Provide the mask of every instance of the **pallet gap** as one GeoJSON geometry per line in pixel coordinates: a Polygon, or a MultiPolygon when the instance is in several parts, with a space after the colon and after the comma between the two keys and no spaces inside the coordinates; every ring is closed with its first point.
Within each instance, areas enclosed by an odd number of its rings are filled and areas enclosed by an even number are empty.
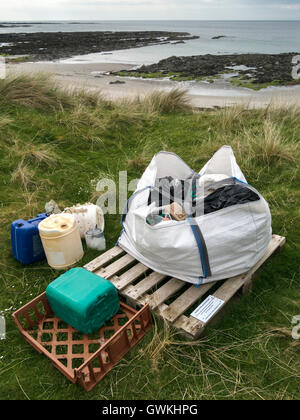
{"type": "Polygon", "coordinates": [[[168,281],[170,281],[172,277],[168,276],[170,277],[167,277],[162,280],[157,284],[150,289],[147,293],[147,294],[151,296],[154,293],[160,288],[165,285],[168,281]]]}
{"type": "MultiPolygon", "coordinates": [[[[99,267],[98,270],[102,268],[105,268],[118,260],[126,255],[126,253],[124,250],[122,253],[114,257],[113,257],[107,262],[99,267]]],[[[100,256],[103,254],[98,255],[100,256]]],[[[105,253],[104,251],[103,255],[105,253]]]]}
{"type": "Polygon", "coordinates": [[[179,297],[187,290],[189,289],[191,285],[189,283],[185,283],[183,287],[181,289],[168,299],[165,302],[166,305],[170,305],[179,297]]]}
{"type": "Polygon", "coordinates": [[[135,266],[138,265],[138,261],[136,260],[134,260],[134,261],[127,265],[126,267],[120,268],[121,269],[117,271],[116,275],[119,277],[120,277],[135,266]]]}
{"type": "Polygon", "coordinates": [[[152,273],[153,273],[153,270],[149,269],[144,273],[142,274],[136,279],[130,284],[134,286],[136,285],[143,280],[152,273]]]}

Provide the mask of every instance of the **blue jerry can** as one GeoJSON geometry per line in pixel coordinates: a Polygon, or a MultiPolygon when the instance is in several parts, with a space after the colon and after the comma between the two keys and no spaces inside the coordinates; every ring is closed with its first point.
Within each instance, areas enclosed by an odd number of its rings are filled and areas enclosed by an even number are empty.
{"type": "Polygon", "coordinates": [[[11,240],[12,250],[14,258],[23,264],[27,265],[45,259],[45,255],[41,240],[39,235],[38,226],[41,221],[48,217],[46,213],[37,215],[36,219],[32,219],[27,221],[21,219],[13,222],[11,226],[11,240]]]}

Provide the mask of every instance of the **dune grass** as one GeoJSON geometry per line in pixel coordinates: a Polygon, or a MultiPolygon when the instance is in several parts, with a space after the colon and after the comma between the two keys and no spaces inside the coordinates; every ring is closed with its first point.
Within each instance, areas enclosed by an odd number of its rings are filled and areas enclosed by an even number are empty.
{"type": "MultiPolygon", "coordinates": [[[[150,98],[115,104],[106,101],[101,95],[60,92],[49,84],[41,86],[37,80],[19,77],[15,91],[11,82],[2,83],[0,98],[0,153],[1,157],[0,224],[1,253],[0,258],[0,311],[7,320],[7,339],[0,342],[0,398],[5,399],[281,399],[300,399],[300,393],[300,342],[292,339],[292,318],[300,313],[299,239],[300,219],[299,138],[300,134],[299,109],[292,107],[286,109],[273,106],[265,110],[252,110],[241,108],[194,112],[186,101],[185,93],[155,94],[150,98]],[[128,170],[128,181],[140,177],[153,155],[162,149],[177,152],[194,170],[199,170],[217,149],[225,143],[233,146],[238,161],[249,182],[261,192],[269,202],[273,218],[273,232],[287,237],[287,244],[283,252],[275,257],[264,267],[252,293],[233,305],[218,327],[210,327],[205,338],[195,343],[186,342],[172,329],[157,320],[153,329],[142,342],[127,355],[109,375],[89,394],[70,383],[42,356],[24,342],[12,320],[12,312],[44,291],[47,285],[60,274],[49,267],[45,261],[24,267],[12,258],[10,244],[10,224],[14,219],[31,217],[43,211],[46,202],[53,198],[62,207],[97,199],[96,183],[103,176],[117,180],[119,171],[128,170]],[[22,91],[21,85],[36,87],[22,91]]],[[[107,215],[105,233],[108,247],[113,247],[120,233],[120,215],[107,215]]],[[[95,258],[99,253],[85,249],[85,254],[80,266],[95,258]]]]}
{"type": "Polygon", "coordinates": [[[266,119],[263,124],[263,129],[259,131],[251,129],[244,132],[245,142],[249,144],[251,151],[250,153],[256,156],[269,165],[271,162],[282,161],[293,163],[297,162],[299,149],[299,143],[296,141],[288,141],[284,138],[282,125],[275,123],[270,119],[266,119]]]}
{"type": "Polygon", "coordinates": [[[146,95],[144,98],[138,100],[138,103],[140,103],[142,109],[147,111],[160,113],[161,114],[165,114],[179,112],[191,112],[191,106],[186,92],[188,91],[176,88],[168,92],[160,91],[155,91],[146,95]]]}
{"type": "Polygon", "coordinates": [[[72,103],[72,96],[58,89],[47,74],[40,73],[34,76],[28,75],[13,75],[0,80],[0,105],[4,106],[6,102],[27,106],[32,108],[41,109],[58,108],[62,106],[70,106],[72,103]]]}

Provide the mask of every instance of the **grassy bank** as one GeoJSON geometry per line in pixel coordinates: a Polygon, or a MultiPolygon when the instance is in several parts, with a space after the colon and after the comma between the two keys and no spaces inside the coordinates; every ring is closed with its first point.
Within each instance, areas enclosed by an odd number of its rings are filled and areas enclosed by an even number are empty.
{"type": "MultiPolygon", "coordinates": [[[[0,82],[0,136],[1,148],[0,235],[1,245],[0,266],[0,310],[7,320],[7,339],[0,342],[0,398],[5,399],[240,399],[300,399],[300,342],[291,338],[293,316],[300,314],[299,241],[300,220],[299,205],[300,192],[299,163],[300,112],[298,108],[254,110],[235,108],[211,111],[194,112],[189,106],[184,94],[176,90],[169,94],[155,93],[143,99],[113,104],[96,95],[79,92],[70,94],[59,90],[43,76],[34,78],[22,76],[0,82]],[[143,341],[89,394],[68,382],[47,360],[24,342],[11,319],[12,312],[44,291],[47,285],[59,275],[44,262],[25,267],[12,258],[10,243],[10,224],[15,219],[28,218],[42,212],[46,202],[53,198],[62,207],[97,199],[95,184],[103,175],[117,179],[119,171],[128,170],[128,181],[140,176],[154,154],[162,149],[176,152],[194,169],[199,170],[217,149],[224,144],[232,145],[239,163],[249,182],[259,190],[269,202],[273,218],[273,232],[287,237],[287,244],[283,252],[265,266],[252,294],[244,297],[240,303],[234,305],[218,327],[210,328],[205,339],[197,343],[187,343],[159,322],[143,341]]],[[[120,215],[106,217],[105,233],[108,247],[114,246],[120,232],[120,215]]],[[[86,250],[80,266],[97,256],[97,252],[86,250]]]]}

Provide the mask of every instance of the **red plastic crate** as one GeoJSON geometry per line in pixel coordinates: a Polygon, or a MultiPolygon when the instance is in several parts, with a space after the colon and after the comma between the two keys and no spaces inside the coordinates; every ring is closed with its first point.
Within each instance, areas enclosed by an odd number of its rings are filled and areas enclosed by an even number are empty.
{"type": "Polygon", "coordinates": [[[13,316],[18,328],[28,343],[41,353],[48,357],[54,365],[58,369],[73,383],[78,383],[87,391],[91,390],[124,356],[131,348],[139,342],[152,327],[152,318],[148,304],[138,311],[121,302],[119,313],[94,334],[86,335],[79,332],[53,314],[45,293],[44,293],[14,313],[13,316]]]}

